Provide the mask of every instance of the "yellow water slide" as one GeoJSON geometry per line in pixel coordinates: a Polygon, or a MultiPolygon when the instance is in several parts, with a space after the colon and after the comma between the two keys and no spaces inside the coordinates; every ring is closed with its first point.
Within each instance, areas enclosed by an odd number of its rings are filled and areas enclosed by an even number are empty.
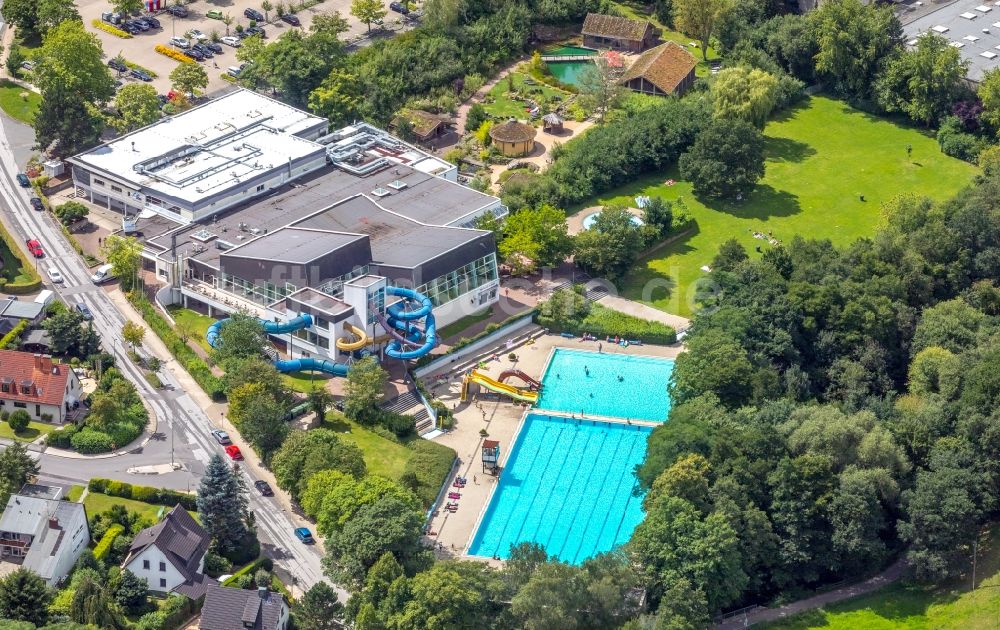
{"type": "Polygon", "coordinates": [[[351,342],[347,337],[342,337],[336,340],[336,346],[338,350],[345,351],[354,351],[362,349],[371,342],[365,331],[350,324],[345,324],[345,328],[357,339],[351,342]]]}
{"type": "Polygon", "coordinates": [[[469,382],[475,383],[489,390],[505,395],[509,396],[514,399],[534,404],[537,402],[538,392],[525,388],[519,388],[496,380],[475,370],[465,377],[463,384],[462,401],[467,397],[466,390],[469,382]]]}

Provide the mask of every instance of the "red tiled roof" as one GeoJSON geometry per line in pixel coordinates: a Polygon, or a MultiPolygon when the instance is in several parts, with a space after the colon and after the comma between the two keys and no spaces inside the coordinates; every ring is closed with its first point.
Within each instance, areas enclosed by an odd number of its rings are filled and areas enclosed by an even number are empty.
{"type": "Polygon", "coordinates": [[[0,399],[31,403],[54,405],[63,405],[70,369],[69,365],[55,364],[50,357],[24,352],[5,350],[0,350],[0,399]],[[27,384],[29,388],[29,393],[23,393],[23,388],[27,384]],[[10,391],[1,391],[5,383],[10,391]]]}
{"type": "Polygon", "coordinates": [[[672,93],[677,86],[697,65],[697,60],[692,54],[674,42],[666,42],[643,53],[626,72],[620,81],[624,83],[642,77],[667,94],[672,93]]]}

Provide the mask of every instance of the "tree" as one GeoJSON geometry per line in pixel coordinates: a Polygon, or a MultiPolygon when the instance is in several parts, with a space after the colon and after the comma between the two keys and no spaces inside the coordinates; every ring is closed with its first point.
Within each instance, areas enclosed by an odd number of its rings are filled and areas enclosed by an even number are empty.
{"type": "Polygon", "coordinates": [[[334,431],[320,428],[307,431],[295,431],[291,432],[271,459],[271,467],[279,487],[291,493],[292,497],[298,501],[313,475],[320,471],[334,470],[342,472],[357,478],[363,477],[367,473],[362,451],[356,446],[340,439],[334,431]]]}
{"type": "Polygon", "coordinates": [[[599,123],[603,122],[606,115],[610,110],[616,107],[624,93],[624,88],[621,84],[621,79],[626,69],[622,56],[613,50],[593,57],[593,63],[587,66],[578,79],[580,94],[588,109],[597,113],[599,123]]]}
{"type": "Polygon", "coordinates": [[[54,95],[72,95],[81,102],[98,104],[107,102],[115,93],[114,82],[103,60],[103,53],[100,42],[95,35],[86,31],[82,23],[77,21],[65,21],[49,31],[38,54],[38,64],[34,72],[35,83],[42,93],[43,100],[54,95]]]}
{"type": "Polygon", "coordinates": [[[335,400],[333,394],[321,383],[319,387],[313,386],[308,395],[308,401],[311,409],[320,423],[325,420],[327,410],[334,404],[335,400]]]}
{"type": "Polygon", "coordinates": [[[663,236],[669,233],[673,225],[674,217],[673,204],[657,196],[654,196],[649,198],[642,210],[645,223],[656,228],[659,236],[663,236]]]}
{"type": "Polygon", "coordinates": [[[127,321],[123,326],[122,331],[122,339],[131,346],[134,353],[139,345],[140,346],[144,337],[146,330],[143,326],[131,321],[127,321]]]}
{"type": "Polygon", "coordinates": [[[229,395],[229,417],[245,439],[258,451],[265,462],[270,462],[271,457],[280,446],[288,434],[289,428],[284,418],[286,409],[261,384],[249,383],[235,388],[229,395]]]}
{"type": "Polygon", "coordinates": [[[46,318],[43,322],[43,328],[49,333],[51,341],[51,349],[54,354],[61,355],[67,354],[75,349],[80,336],[81,326],[84,320],[82,315],[74,309],[66,309],[46,318]]]}
{"type": "Polygon", "coordinates": [[[222,326],[213,352],[215,360],[221,363],[233,358],[243,358],[260,357],[267,342],[263,326],[257,318],[247,312],[238,311],[231,314],[229,318],[222,326]]]}
{"type": "Polygon", "coordinates": [[[53,156],[66,157],[79,153],[98,144],[105,127],[105,119],[98,108],[69,90],[63,91],[53,91],[42,93],[42,100],[33,120],[36,138],[36,147],[47,149],[53,156]]]}
{"type": "Polygon", "coordinates": [[[160,119],[161,115],[161,108],[156,90],[153,86],[142,83],[129,83],[120,89],[114,100],[114,105],[117,115],[109,117],[109,123],[116,128],[119,132],[124,133],[149,125],[160,119]]]}
{"type": "Polygon", "coordinates": [[[230,27],[234,21],[234,18],[230,15],[232,14],[226,13],[222,19],[223,24],[226,26],[226,35],[228,36],[230,33],[230,27]]]}
{"type": "Polygon", "coordinates": [[[250,384],[259,384],[278,401],[284,403],[289,402],[291,393],[282,374],[277,371],[273,363],[259,356],[254,356],[249,358],[236,358],[228,359],[222,363],[225,374],[223,378],[223,387],[227,395],[241,385],[250,384]]]}
{"type": "Polygon", "coordinates": [[[85,205],[76,201],[69,201],[54,207],[53,212],[62,224],[68,226],[89,216],[89,208],[85,205]]]}
{"type": "Polygon", "coordinates": [[[591,228],[575,236],[575,261],[594,274],[617,280],[623,277],[629,269],[643,246],[641,231],[634,221],[634,217],[624,206],[607,206],[599,214],[591,228]]]}
{"type": "Polygon", "coordinates": [[[248,529],[246,523],[248,500],[240,480],[218,454],[213,454],[198,489],[197,506],[202,525],[215,541],[216,548],[224,554],[235,550],[248,535],[248,529]]]}
{"type": "Polygon", "coordinates": [[[148,601],[148,584],[146,578],[140,578],[127,569],[123,569],[114,576],[109,585],[114,601],[125,610],[134,613],[142,611],[148,601]]]}
{"type": "Polygon", "coordinates": [[[324,569],[333,580],[360,584],[368,570],[384,553],[391,552],[407,572],[414,572],[428,565],[432,559],[430,553],[421,544],[424,520],[422,511],[394,496],[387,496],[359,508],[345,525],[326,541],[327,555],[323,558],[324,569]]]}
{"type": "Polygon", "coordinates": [[[682,177],[691,181],[695,192],[706,197],[740,198],[750,193],[764,173],[764,145],[762,135],[752,124],[739,120],[715,120],[699,135],[689,150],[680,157],[679,164],[682,177]]]}
{"type": "Polygon", "coordinates": [[[121,287],[124,291],[130,291],[138,287],[138,279],[141,262],[142,243],[134,237],[112,235],[105,238],[101,250],[108,263],[112,265],[112,272],[119,280],[121,287]]]}
{"type": "Polygon", "coordinates": [[[111,0],[111,5],[114,11],[124,14],[132,14],[137,13],[143,10],[145,6],[143,0],[111,0]]]}
{"type": "MultiPolygon", "coordinates": [[[[37,32],[38,26],[38,8],[39,0],[11,0],[3,3],[0,13],[6,22],[10,23],[15,27],[22,38],[37,32]]],[[[12,50],[17,49],[16,45],[12,50]]]]}
{"type": "Polygon", "coordinates": [[[8,417],[7,422],[9,426],[15,434],[20,434],[28,427],[31,418],[27,411],[23,409],[15,409],[8,417]]]}
{"type": "Polygon", "coordinates": [[[407,582],[411,597],[398,613],[390,616],[391,627],[410,628],[473,628],[488,625],[498,612],[490,602],[491,586],[496,583],[493,569],[478,562],[460,561],[437,562],[426,571],[419,573],[407,582]]]}
{"type": "Polygon", "coordinates": [[[65,21],[80,21],[81,17],[75,6],[71,3],[65,2],[61,0],[37,0],[37,8],[36,12],[37,20],[37,28],[40,34],[44,36],[48,31],[65,21]]]}
{"type": "MultiPolygon", "coordinates": [[[[12,77],[18,77],[21,70],[21,64],[26,60],[24,55],[19,46],[13,46],[8,52],[5,64],[8,74],[12,77]]],[[[3,7],[9,6],[6,3],[3,7]]]]}
{"type": "Polygon", "coordinates": [[[53,594],[47,586],[43,579],[31,570],[21,567],[8,574],[0,580],[0,618],[30,622],[40,626],[45,625],[49,614],[48,607],[53,598],[53,594]]]}
{"type": "Polygon", "coordinates": [[[484,106],[480,103],[476,102],[469,109],[466,115],[465,130],[467,133],[475,131],[481,127],[483,123],[487,121],[489,116],[484,106]]]}
{"type": "Polygon", "coordinates": [[[707,52],[716,23],[730,5],[728,0],[673,0],[673,9],[675,24],[678,30],[686,34],[696,37],[700,42],[704,59],[707,61],[707,52]]]}
{"type": "Polygon", "coordinates": [[[350,10],[350,14],[366,25],[369,33],[371,29],[371,23],[384,18],[387,12],[380,0],[352,0],[350,10]]]}
{"type": "Polygon", "coordinates": [[[104,586],[94,578],[88,576],[77,585],[73,594],[69,612],[69,616],[72,621],[83,624],[88,624],[102,628],[119,628],[123,627],[119,617],[119,611],[104,586]]]}
{"type": "Polygon", "coordinates": [[[724,331],[714,328],[687,340],[687,351],[677,358],[670,385],[671,400],[676,404],[690,400],[699,395],[708,392],[714,393],[723,404],[736,407],[746,402],[751,394],[751,380],[754,371],[746,352],[735,339],[724,331]]]}
{"type": "Polygon", "coordinates": [[[1000,69],[995,68],[985,71],[978,87],[977,94],[982,103],[983,112],[982,110],[981,120],[987,124],[994,133],[1000,131],[1000,69]]]}
{"type": "Polygon", "coordinates": [[[367,357],[355,363],[348,373],[344,399],[344,412],[347,417],[362,424],[371,425],[376,424],[380,413],[379,406],[384,397],[384,390],[388,375],[373,358],[367,357]]]}
{"type": "Polygon", "coordinates": [[[685,578],[681,578],[669,586],[660,599],[660,603],[656,613],[656,630],[700,630],[710,626],[710,617],[704,593],[692,585],[691,581],[685,578]]]}
{"type": "Polygon", "coordinates": [[[209,79],[206,71],[201,65],[194,63],[180,63],[171,72],[169,76],[172,88],[184,94],[194,94],[199,90],[203,90],[207,87],[209,79]]]}
{"type": "Polygon", "coordinates": [[[701,513],[706,514],[711,510],[711,500],[709,494],[709,478],[710,464],[703,456],[692,453],[678,460],[658,477],[644,499],[644,505],[651,505],[662,497],[667,496],[675,496],[686,500],[698,509],[701,513]]]}
{"type": "Polygon", "coordinates": [[[711,268],[713,271],[732,272],[736,270],[741,264],[750,259],[743,245],[736,238],[730,238],[721,245],[718,252],[712,261],[711,268]]]}
{"type": "Polygon", "coordinates": [[[332,127],[337,127],[357,118],[363,99],[363,86],[358,76],[345,69],[333,69],[327,77],[323,79],[322,83],[311,92],[308,99],[309,109],[318,115],[328,118],[332,127]]]}
{"type": "Polygon", "coordinates": [[[967,89],[964,85],[965,78],[970,62],[962,59],[959,50],[950,45],[949,41],[940,35],[930,33],[917,39],[916,46],[891,58],[876,82],[875,93],[880,104],[888,111],[901,111],[915,121],[923,123],[929,127],[951,112],[954,105],[967,89]]]}
{"type": "Polygon", "coordinates": [[[337,594],[326,582],[320,581],[311,587],[296,603],[293,609],[293,615],[295,622],[295,627],[301,630],[338,630],[343,627],[343,606],[338,600],[337,594]]]}
{"type": "Polygon", "coordinates": [[[269,22],[269,12],[274,8],[272,3],[268,0],[263,0],[261,4],[261,8],[264,12],[265,18],[265,22],[269,22]]]}
{"type": "Polygon", "coordinates": [[[561,264],[571,252],[573,247],[572,240],[567,231],[567,225],[564,212],[546,203],[535,209],[525,208],[509,216],[504,225],[504,237],[499,246],[498,250],[504,262],[524,273],[534,271],[535,265],[554,266],[561,264]]]}
{"type": "Polygon", "coordinates": [[[960,353],[975,346],[980,340],[980,333],[987,324],[988,318],[983,312],[971,306],[962,298],[940,302],[923,310],[914,332],[911,351],[914,355],[931,346],[939,347],[954,353],[960,353]]]}
{"type": "Polygon", "coordinates": [[[778,80],[774,75],[759,69],[741,65],[720,70],[711,86],[710,91],[714,104],[714,117],[722,119],[734,119],[747,121],[762,130],[778,99],[778,80]]]}
{"type": "Polygon", "coordinates": [[[316,520],[318,531],[325,536],[332,536],[343,528],[357,513],[360,508],[386,498],[392,498],[412,511],[421,512],[421,504],[419,498],[410,490],[399,483],[376,475],[365,476],[359,479],[335,470],[323,470],[311,476],[301,496],[301,503],[305,512],[316,520]]]}
{"type": "Polygon", "coordinates": [[[902,28],[891,7],[875,4],[865,5],[859,0],[834,0],[823,3],[809,15],[813,35],[818,45],[818,52],[815,57],[816,73],[831,81],[838,90],[851,96],[861,97],[870,93],[879,69],[892,52],[898,50],[902,44],[902,28]]]}
{"type": "Polygon", "coordinates": [[[15,441],[0,452],[0,499],[5,506],[11,495],[19,491],[27,483],[38,475],[40,469],[39,464],[28,452],[23,444],[15,441]]]}

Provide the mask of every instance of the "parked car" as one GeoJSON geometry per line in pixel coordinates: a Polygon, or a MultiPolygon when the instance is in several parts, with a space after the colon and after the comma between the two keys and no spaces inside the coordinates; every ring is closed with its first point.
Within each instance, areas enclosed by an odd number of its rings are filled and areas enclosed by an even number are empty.
{"type": "Polygon", "coordinates": [[[407,6],[400,2],[394,1],[389,4],[389,9],[402,15],[406,15],[410,12],[407,6]]]}
{"type": "Polygon", "coordinates": [[[189,12],[187,8],[183,6],[179,5],[170,5],[166,10],[166,12],[174,16],[183,18],[188,16],[189,12]]]}
{"type": "Polygon", "coordinates": [[[199,62],[205,60],[206,56],[199,50],[193,47],[186,51],[185,50],[185,54],[199,62]]]}
{"type": "Polygon", "coordinates": [[[150,29],[150,25],[140,18],[129,20],[129,23],[133,25],[134,27],[138,28],[142,31],[147,31],[150,29]]]}
{"type": "Polygon", "coordinates": [[[169,41],[170,45],[182,49],[189,49],[191,45],[190,41],[184,37],[174,36],[169,41]]]}
{"type": "Polygon", "coordinates": [[[148,73],[141,69],[137,68],[130,69],[129,75],[145,82],[149,82],[152,81],[152,77],[148,73]]]}
{"type": "Polygon", "coordinates": [[[212,435],[220,445],[227,445],[231,444],[230,438],[227,432],[217,429],[211,431],[212,435]]]}
{"type": "Polygon", "coordinates": [[[267,38],[266,32],[264,28],[260,26],[251,26],[244,30],[244,33],[246,37],[255,35],[259,35],[263,40],[267,38]]]}
{"type": "Polygon", "coordinates": [[[31,61],[23,61],[20,67],[25,70],[30,71],[32,71],[35,67],[35,63],[31,61]]]}
{"type": "Polygon", "coordinates": [[[139,35],[142,31],[137,25],[130,23],[125,23],[121,25],[120,24],[120,28],[125,31],[131,35],[139,35]]]}
{"type": "Polygon", "coordinates": [[[108,60],[107,65],[111,68],[119,72],[127,72],[128,68],[126,64],[121,61],[117,57],[108,60]]]}
{"type": "Polygon", "coordinates": [[[55,266],[47,268],[47,274],[51,282],[56,283],[63,283],[64,279],[60,272],[55,266]]]}
{"type": "Polygon", "coordinates": [[[29,179],[25,173],[19,173],[16,175],[16,179],[19,185],[23,187],[30,187],[31,184],[29,179]]]}
{"type": "Polygon", "coordinates": [[[299,540],[305,544],[312,544],[315,542],[309,529],[303,527],[299,527],[294,530],[294,534],[299,540]]]}
{"type": "Polygon", "coordinates": [[[82,303],[77,303],[73,306],[81,315],[85,321],[89,321],[93,319],[93,315],[91,311],[87,305],[81,302],[82,303]]]}
{"type": "Polygon", "coordinates": [[[224,15],[222,11],[215,9],[206,12],[205,16],[210,19],[222,20],[224,19],[224,15]]]}
{"type": "Polygon", "coordinates": [[[220,38],[222,43],[232,47],[241,47],[241,41],[239,37],[233,36],[227,36],[220,38]]]}
{"type": "Polygon", "coordinates": [[[262,13],[252,8],[247,8],[244,12],[244,16],[252,20],[257,21],[264,21],[265,17],[262,13]]]}
{"type": "Polygon", "coordinates": [[[149,24],[151,28],[158,29],[162,27],[158,19],[152,16],[145,16],[143,19],[149,24]]]}
{"type": "Polygon", "coordinates": [[[209,58],[215,57],[213,51],[204,44],[202,43],[196,43],[192,48],[193,52],[194,51],[200,52],[204,57],[209,58]]]}
{"type": "Polygon", "coordinates": [[[100,284],[109,281],[115,277],[113,271],[113,264],[105,264],[99,266],[91,277],[91,281],[95,284],[100,284]]]}
{"type": "Polygon", "coordinates": [[[35,258],[40,258],[44,256],[44,252],[42,247],[40,243],[37,239],[30,238],[26,240],[26,244],[29,251],[35,258]]]}
{"type": "Polygon", "coordinates": [[[201,42],[201,45],[207,48],[214,53],[219,54],[223,52],[223,49],[221,45],[215,42],[209,41],[201,42]]]}
{"type": "Polygon", "coordinates": [[[263,480],[258,480],[254,482],[254,487],[259,491],[262,496],[273,496],[273,491],[269,484],[263,480]]]}
{"type": "Polygon", "coordinates": [[[285,22],[293,26],[301,26],[301,22],[297,16],[293,14],[285,13],[287,14],[282,15],[280,19],[285,22]]]}
{"type": "Polygon", "coordinates": [[[143,30],[149,30],[155,27],[151,23],[149,18],[144,16],[139,17],[134,20],[141,26],[144,26],[143,30]]]}
{"type": "Polygon", "coordinates": [[[207,35],[198,29],[192,29],[186,32],[186,36],[190,39],[194,39],[200,41],[208,39],[207,35]]]}
{"type": "Polygon", "coordinates": [[[245,62],[237,66],[231,66],[227,68],[227,74],[235,78],[239,77],[242,71],[249,63],[245,62]]]}
{"type": "Polygon", "coordinates": [[[39,211],[44,210],[44,206],[42,200],[38,197],[31,197],[30,204],[34,210],[39,211]]]}
{"type": "Polygon", "coordinates": [[[228,457],[229,456],[231,460],[236,461],[243,460],[244,458],[239,448],[235,445],[231,444],[225,447],[225,451],[228,457]]]}

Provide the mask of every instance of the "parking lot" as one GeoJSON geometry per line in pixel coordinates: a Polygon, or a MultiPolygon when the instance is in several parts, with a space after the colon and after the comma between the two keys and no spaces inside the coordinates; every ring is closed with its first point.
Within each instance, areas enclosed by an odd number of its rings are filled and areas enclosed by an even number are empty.
{"type": "MultiPolygon", "coordinates": [[[[129,61],[157,73],[151,84],[164,95],[170,90],[169,73],[176,67],[177,62],[155,51],[156,44],[168,45],[171,36],[182,36],[191,29],[197,29],[209,36],[214,32],[225,37],[227,28],[221,20],[207,17],[207,12],[216,11],[232,17],[233,21],[229,28],[230,33],[235,34],[237,24],[247,28],[251,20],[243,15],[247,7],[262,12],[259,0],[197,0],[186,5],[190,15],[179,19],[164,11],[154,14],[161,24],[161,29],[154,29],[134,35],[131,39],[123,39],[92,27],[92,21],[101,19],[101,14],[111,10],[108,0],[78,0],[77,5],[85,26],[101,40],[106,57],[110,59],[121,54],[129,61]]],[[[268,23],[259,25],[264,27],[268,41],[272,41],[288,30],[298,28],[308,30],[315,16],[337,11],[348,21],[349,31],[342,36],[348,42],[366,32],[367,27],[349,14],[351,0],[325,0],[319,4],[295,13],[302,26],[292,26],[278,19],[276,12],[270,10],[268,23]]],[[[238,65],[234,48],[222,44],[222,53],[202,62],[209,77],[207,92],[211,93],[232,85],[221,77],[229,66],[238,65]]],[[[393,26],[400,15],[390,12],[385,19],[386,26],[393,26]]],[[[126,75],[121,79],[126,82],[139,80],[126,75]]]]}

